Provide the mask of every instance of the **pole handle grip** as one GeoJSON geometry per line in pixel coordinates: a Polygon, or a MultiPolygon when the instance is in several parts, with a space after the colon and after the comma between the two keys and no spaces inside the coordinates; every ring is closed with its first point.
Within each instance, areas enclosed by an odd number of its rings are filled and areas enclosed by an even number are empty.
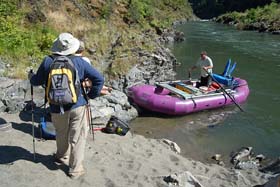
{"type": "MultiPolygon", "coordinates": [[[[31,84],[31,95],[33,98],[33,86],[31,84]]],[[[30,69],[30,72],[28,73],[33,74],[33,69],[30,69]]]]}

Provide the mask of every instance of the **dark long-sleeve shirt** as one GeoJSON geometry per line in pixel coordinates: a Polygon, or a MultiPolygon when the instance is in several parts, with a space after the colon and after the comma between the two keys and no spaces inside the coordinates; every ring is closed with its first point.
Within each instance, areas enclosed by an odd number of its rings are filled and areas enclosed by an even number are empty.
{"type": "MultiPolygon", "coordinates": [[[[87,78],[92,81],[92,88],[91,88],[89,93],[87,94],[90,99],[93,99],[99,95],[104,83],[104,79],[102,75],[87,62],[82,59],[82,58],[78,56],[74,56],[72,57],[71,58],[73,62],[73,63],[78,71],[79,77],[81,82],[87,78]]],[[[34,86],[46,85],[46,84],[50,70],[50,66],[53,61],[53,58],[49,56],[46,56],[37,71],[36,74],[34,74],[30,80],[30,83],[34,86]]],[[[64,106],[65,111],[79,107],[87,104],[87,101],[83,95],[83,92],[81,87],[77,102],[75,104],[71,105],[64,106]]],[[[51,104],[50,105],[51,112],[58,113],[60,112],[60,106],[51,104]]]]}

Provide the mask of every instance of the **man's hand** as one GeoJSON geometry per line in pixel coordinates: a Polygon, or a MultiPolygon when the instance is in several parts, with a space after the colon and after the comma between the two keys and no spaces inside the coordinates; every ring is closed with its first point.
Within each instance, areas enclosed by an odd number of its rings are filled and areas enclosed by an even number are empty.
{"type": "Polygon", "coordinates": [[[103,88],[101,90],[100,94],[102,95],[106,95],[111,94],[109,93],[113,90],[112,89],[111,87],[103,86],[103,88]]]}
{"type": "Polygon", "coordinates": [[[190,72],[197,68],[196,66],[192,66],[192,67],[188,69],[188,72],[190,72]]]}
{"type": "Polygon", "coordinates": [[[30,80],[34,74],[32,68],[28,73],[28,79],[30,80]]]}
{"type": "Polygon", "coordinates": [[[82,82],[82,86],[85,88],[91,88],[92,86],[92,81],[87,78],[82,82]]]}

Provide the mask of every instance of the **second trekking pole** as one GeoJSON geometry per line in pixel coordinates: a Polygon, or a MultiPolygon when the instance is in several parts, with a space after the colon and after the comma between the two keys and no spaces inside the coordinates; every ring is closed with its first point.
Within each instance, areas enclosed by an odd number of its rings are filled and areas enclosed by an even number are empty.
{"type": "Polygon", "coordinates": [[[90,131],[91,134],[92,132],[93,139],[94,141],[94,131],[93,127],[92,120],[91,108],[89,98],[87,95],[88,90],[87,89],[87,85],[86,80],[83,85],[83,83],[81,84],[84,96],[84,99],[85,97],[87,103],[86,106],[86,114],[87,118],[90,131]]]}
{"type": "MultiPolygon", "coordinates": [[[[32,128],[33,144],[33,158],[35,162],[36,157],[35,144],[35,134],[34,119],[34,108],[33,93],[33,87],[31,83],[31,103],[32,119],[32,128]]],[[[33,70],[31,68],[30,73],[33,74],[33,70]]]]}

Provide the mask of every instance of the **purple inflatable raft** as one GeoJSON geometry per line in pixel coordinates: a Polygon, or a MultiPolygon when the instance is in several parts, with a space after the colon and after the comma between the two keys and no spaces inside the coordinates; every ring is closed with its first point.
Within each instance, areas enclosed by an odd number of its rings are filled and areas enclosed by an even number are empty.
{"type": "Polygon", "coordinates": [[[232,83],[230,86],[226,85],[222,85],[223,89],[218,87],[222,84],[214,84],[209,88],[205,87],[195,88],[196,81],[187,80],[185,81],[160,82],[153,85],[137,85],[129,88],[128,92],[128,96],[132,99],[135,104],[148,110],[162,113],[170,115],[183,115],[203,110],[217,108],[229,105],[239,104],[245,102],[249,94],[249,90],[247,82],[245,80],[238,78],[231,78],[232,83]]]}

